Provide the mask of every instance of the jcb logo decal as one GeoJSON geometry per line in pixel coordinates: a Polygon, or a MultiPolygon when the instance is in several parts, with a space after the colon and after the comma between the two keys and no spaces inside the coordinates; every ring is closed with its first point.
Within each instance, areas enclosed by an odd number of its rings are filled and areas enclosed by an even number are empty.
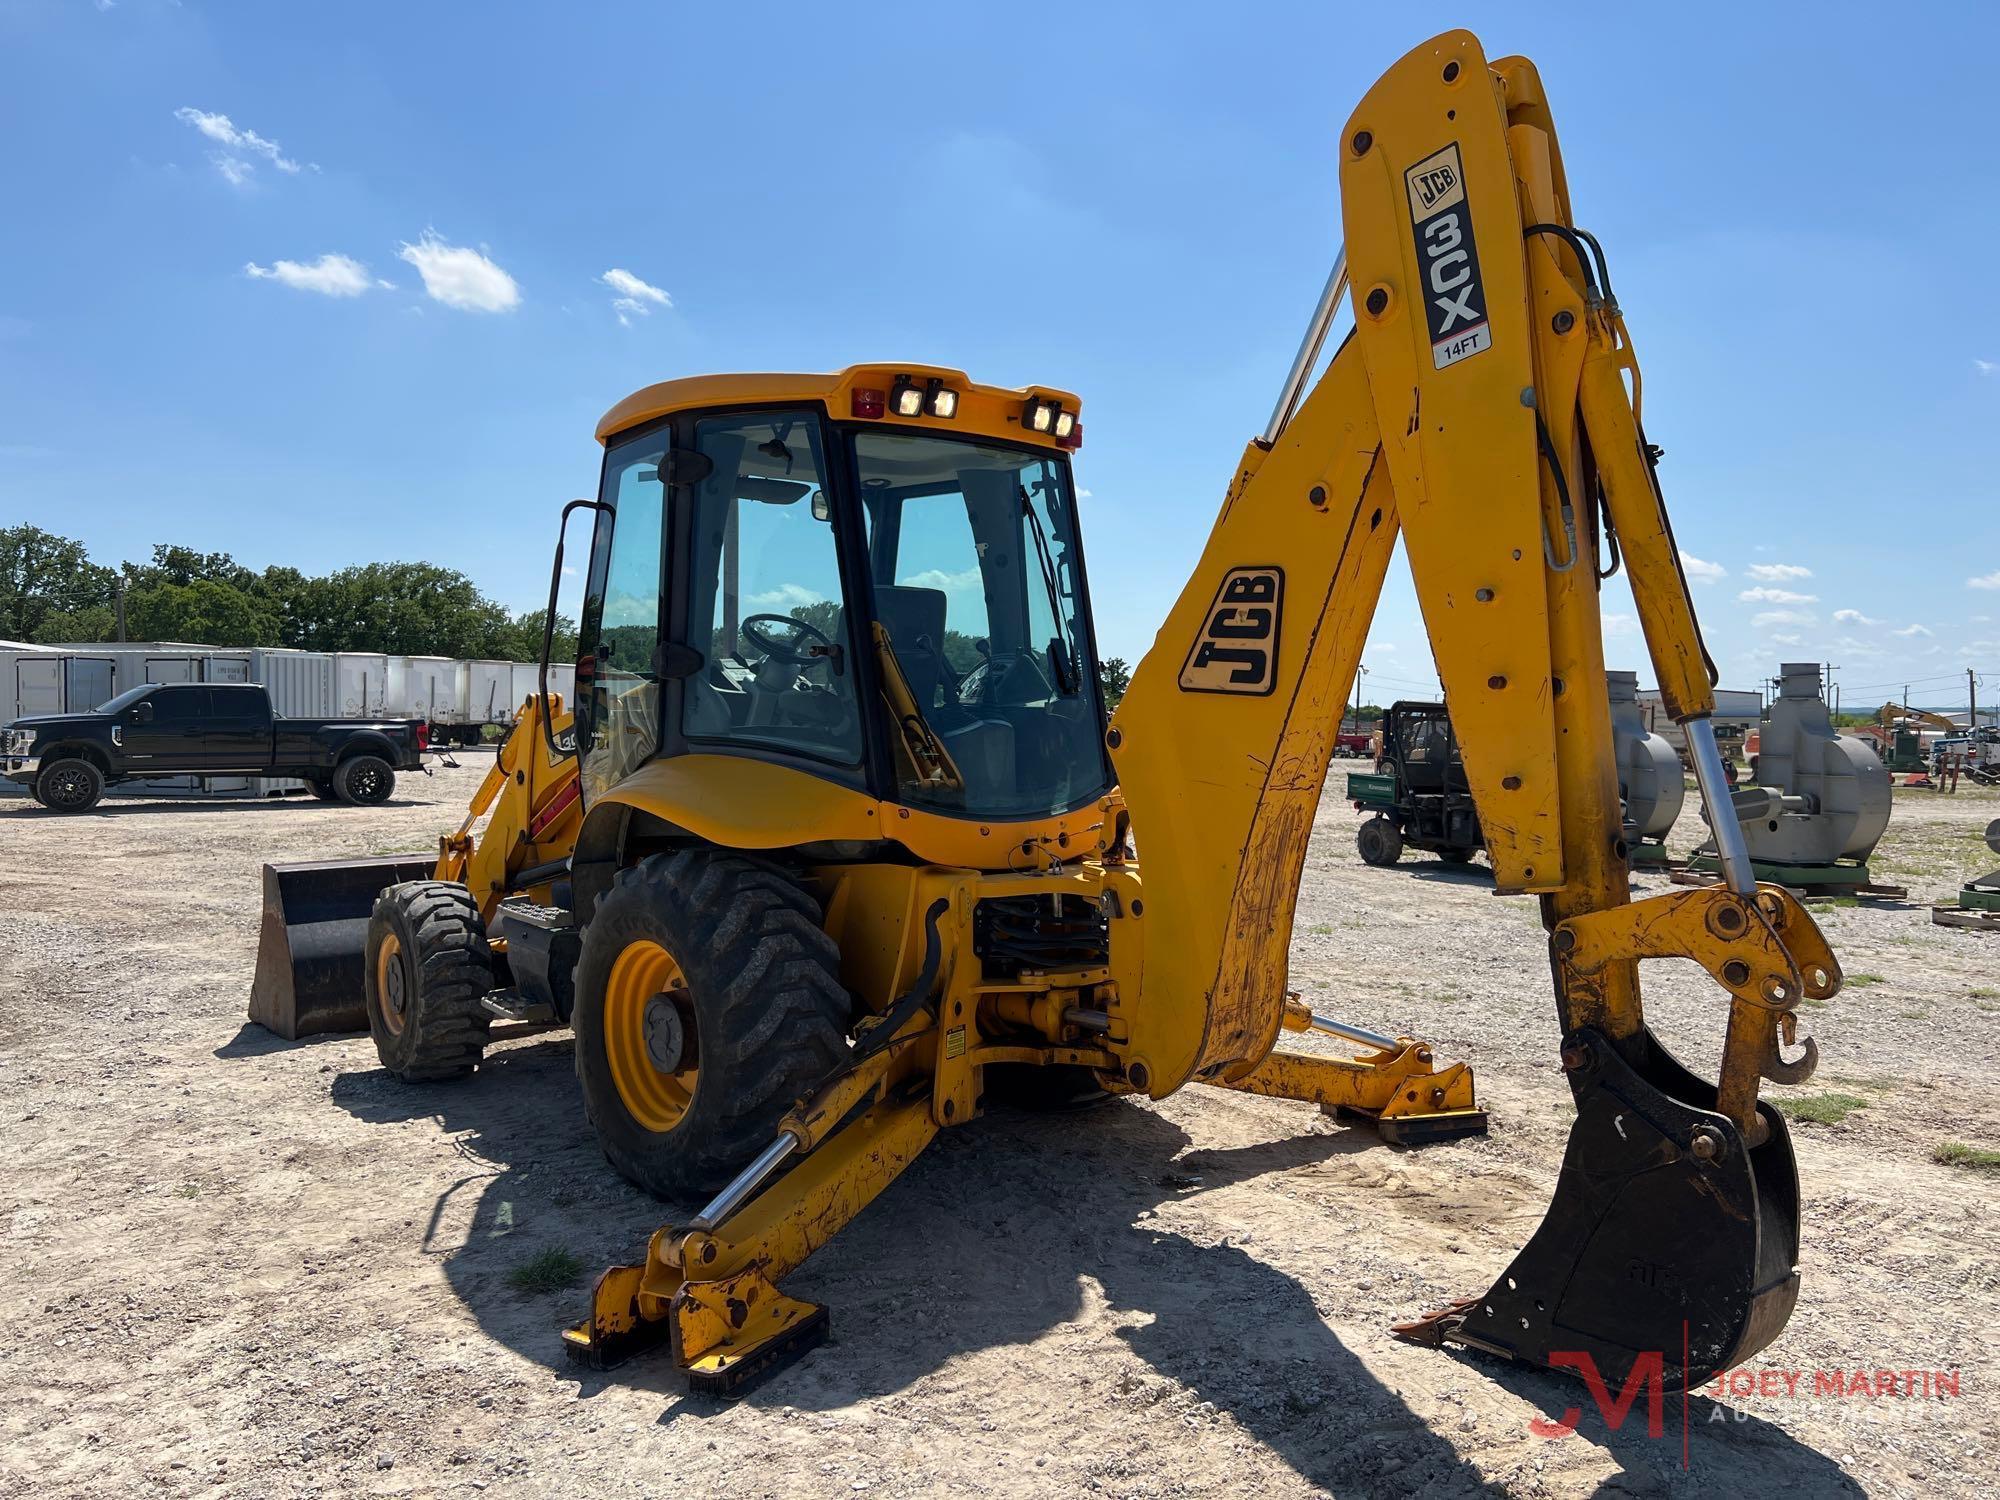
{"type": "Polygon", "coordinates": [[[1283,569],[1273,566],[1232,568],[1225,576],[1181,671],[1179,682],[1182,691],[1258,695],[1267,695],[1275,689],[1284,583],[1283,569]]]}
{"type": "Polygon", "coordinates": [[[1422,294],[1436,369],[1441,369],[1491,347],[1491,337],[1458,148],[1455,142],[1407,170],[1406,179],[1422,283],[1422,294]]]}

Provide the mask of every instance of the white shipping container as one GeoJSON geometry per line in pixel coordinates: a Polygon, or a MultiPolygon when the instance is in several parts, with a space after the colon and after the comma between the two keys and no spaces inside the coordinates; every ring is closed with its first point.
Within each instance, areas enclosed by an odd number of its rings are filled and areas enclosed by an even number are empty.
{"type": "Polygon", "coordinates": [[[330,654],[273,648],[254,651],[251,666],[254,679],[267,687],[275,714],[289,718],[329,718],[341,715],[336,699],[334,658],[330,654]]]}
{"type": "Polygon", "coordinates": [[[399,712],[390,706],[389,697],[391,685],[390,657],[379,653],[342,652],[333,654],[335,703],[332,713],[337,716],[363,718],[390,716],[399,712]]]}
{"type": "Polygon", "coordinates": [[[512,724],[517,703],[512,692],[512,662],[486,659],[474,659],[460,663],[461,683],[459,697],[467,722],[478,724],[512,724]]]}
{"type": "Polygon", "coordinates": [[[459,663],[450,658],[426,656],[402,657],[404,676],[404,696],[398,715],[427,720],[433,723],[456,723],[463,717],[457,697],[459,663]]]}

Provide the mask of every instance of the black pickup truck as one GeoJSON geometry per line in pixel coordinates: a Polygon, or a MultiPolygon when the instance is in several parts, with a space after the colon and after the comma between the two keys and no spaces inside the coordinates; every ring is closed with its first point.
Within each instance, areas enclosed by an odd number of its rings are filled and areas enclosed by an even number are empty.
{"type": "Polygon", "coordinates": [[[195,775],[301,778],[319,798],[361,805],[380,804],[392,794],[396,771],[420,769],[428,732],[421,720],[289,718],[274,715],[267,690],[260,684],[153,684],[130,689],[89,712],[19,718],[0,731],[0,776],[25,786],[36,800],[55,812],[82,812],[96,805],[108,784],[195,775]]]}

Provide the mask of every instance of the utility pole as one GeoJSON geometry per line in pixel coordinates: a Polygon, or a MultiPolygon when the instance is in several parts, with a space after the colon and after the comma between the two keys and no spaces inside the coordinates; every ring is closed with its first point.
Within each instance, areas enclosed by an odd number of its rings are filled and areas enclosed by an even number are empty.
{"type": "Polygon", "coordinates": [[[1358,733],[1360,724],[1360,712],[1362,704],[1362,681],[1368,670],[1365,666],[1357,663],[1354,691],[1352,722],[1350,732],[1358,733]]]}
{"type": "Polygon", "coordinates": [[[116,625],[116,641],[121,644],[127,642],[126,607],[127,579],[121,575],[117,581],[115,603],[116,625]]]}
{"type": "Polygon", "coordinates": [[[1976,732],[1978,726],[1976,700],[1976,674],[1973,668],[1969,667],[1965,671],[1968,679],[1968,732],[1976,732]]]}

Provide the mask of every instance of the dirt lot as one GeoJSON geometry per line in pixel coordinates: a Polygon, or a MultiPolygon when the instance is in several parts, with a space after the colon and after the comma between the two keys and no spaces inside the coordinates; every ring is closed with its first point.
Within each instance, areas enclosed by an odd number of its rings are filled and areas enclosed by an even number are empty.
{"type": "MultiPolygon", "coordinates": [[[[603,1163],[577,1106],[566,1038],[516,1042],[466,1084],[409,1089],[384,1075],[365,1036],[287,1044],[245,1023],[263,861],[415,850],[455,818],[479,772],[471,767],[407,784],[384,808],[121,801],[76,820],[0,800],[0,1119],[6,1120],[0,1305],[0,1494],[1255,1495],[2000,1493],[1993,1331],[2000,1311],[2000,1176],[1934,1163],[1941,1140],[2000,1147],[2000,937],[1933,927],[1926,906],[1993,861],[1977,837],[2000,798],[1904,791],[1876,875],[1912,885],[1910,904],[1828,908],[1822,919],[1851,977],[1847,991],[1803,1016],[1824,1051],[1819,1080],[1792,1095],[1842,1091],[1863,1103],[1838,1123],[1796,1127],[1805,1207],[1804,1293],[1791,1325],[1757,1369],[1807,1372],[1797,1394],[1691,1400],[1685,1471],[1679,1398],[1652,1439],[1639,1412],[1615,1433],[1593,1416],[1564,1440],[1530,1432],[1581,1396],[1555,1377],[1394,1343],[1386,1323],[1486,1286],[1540,1218],[1570,1119],[1534,907],[1422,857],[1386,873],[1360,865],[1345,804],[1324,807],[1294,943],[1294,981],[1325,1012],[1426,1037],[1475,1064],[1495,1122],[1490,1138],[1407,1153],[1289,1105],[1193,1088],[1155,1108],[1120,1102],[1079,1116],[997,1115],[948,1135],[788,1286],[832,1307],[836,1340],[738,1405],[689,1398],[658,1362],[582,1379],[563,1360],[556,1330],[582,1310],[585,1285],[531,1293],[509,1276],[541,1250],[568,1249],[587,1270],[634,1256],[670,1211],[627,1188],[603,1163]],[[1962,1371],[1957,1398],[1811,1396],[1821,1370],[1962,1371]]],[[[1688,965],[1660,965],[1648,989],[1654,1026],[1695,1068],[1713,1069],[1722,1029],[1721,995],[1688,965]]]]}

